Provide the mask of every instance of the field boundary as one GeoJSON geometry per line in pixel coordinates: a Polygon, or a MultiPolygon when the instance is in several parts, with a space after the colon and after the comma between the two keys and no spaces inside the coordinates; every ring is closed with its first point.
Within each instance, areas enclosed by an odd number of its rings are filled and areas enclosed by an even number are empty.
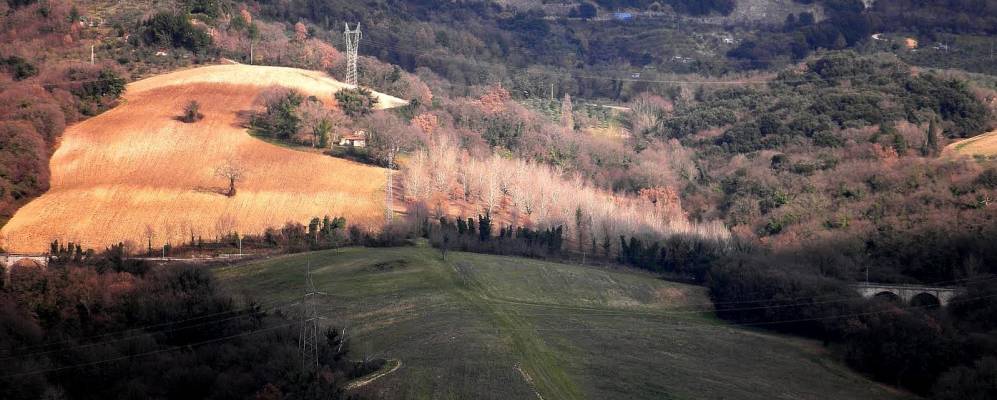
{"type": "Polygon", "coordinates": [[[378,372],[367,378],[362,377],[354,381],[347,384],[344,388],[344,390],[353,390],[367,385],[382,377],[386,376],[397,371],[402,365],[402,361],[399,359],[392,359],[387,361],[387,363],[394,363],[394,366],[385,371],[383,368],[378,372]]]}

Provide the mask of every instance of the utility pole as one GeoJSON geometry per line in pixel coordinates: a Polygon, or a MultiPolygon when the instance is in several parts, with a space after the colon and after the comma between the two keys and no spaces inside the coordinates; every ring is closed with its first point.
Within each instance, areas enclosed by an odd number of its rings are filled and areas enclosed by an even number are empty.
{"type": "Polygon", "coordinates": [[[302,320],[299,341],[299,350],[302,363],[302,369],[306,372],[318,366],[318,322],[321,318],[318,314],[315,304],[310,299],[318,295],[323,295],[326,293],[316,291],[310,272],[310,260],[306,265],[305,277],[306,291],[302,300],[302,320]]]}
{"type": "Polygon", "coordinates": [[[90,61],[91,65],[94,65],[95,63],[95,49],[94,51],[95,46],[93,45],[91,45],[91,54],[90,61]]]}
{"type": "Polygon", "coordinates": [[[362,33],[358,22],[356,28],[351,30],[348,23],[345,24],[344,36],[346,45],[347,59],[347,67],[345,83],[355,86],[358,85],[357,67],[359,42],[362,37],[362,33]]]}

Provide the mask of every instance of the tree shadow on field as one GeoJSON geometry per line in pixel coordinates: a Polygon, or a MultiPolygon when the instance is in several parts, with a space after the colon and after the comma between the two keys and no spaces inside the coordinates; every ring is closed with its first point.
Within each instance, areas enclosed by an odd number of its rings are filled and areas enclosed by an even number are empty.
{"type": "Polygon", "coordinates": [[[194,121],[193,122],[185,120],[185,116],[181,115],[174,116],[171,118],[172,120],[186,124],[195,124],[198,122],[202,122],[204,117],[202,113],[200,120],[194,121]]]}
{"type": "Polygon", "coordinates": [[[197,193],[201,193],[216,194],[228,197],[228,188],[222,187],[214,187],[198,186],[193,188],[193,191],[197,193]]]}
{"type": "Polygon", "coordinates": [[[236,128],[247,129],[251,128],[250,122],[255,112],[254,110],[241,110],[236,112],[236,117],[232,124],[232,126],[236,128]]]}

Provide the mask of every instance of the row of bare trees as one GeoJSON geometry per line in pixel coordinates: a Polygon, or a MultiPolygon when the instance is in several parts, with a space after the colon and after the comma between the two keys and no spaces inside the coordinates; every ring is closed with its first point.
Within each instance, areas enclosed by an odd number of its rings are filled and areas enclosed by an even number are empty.
{"type": "Polygon", "coordinates": [[[698,224],[690,222],[682,211],[677,195],[667,187],[645,191],[637,196],[614,194],[594,187],[578,176],[567,176],[556,168],[520,159],[508,159],[496,154],[481,158],[473,157],[459,148],[453,139],[444,135],[437,135],[430,140],[426,149],[414,152],[404,167],[405,195],[409,201],[424,202],[444,215],[451,204],[470,205],[480,212],[498,216],[509,224],[541,227],[566,226],[569,230],[569,236],[581,242],[603,238],[614,238],[618,235],[644,235],[661,238],[680,233],[698,235],[711,239],[723,241],[729,239],[729,232],[719,223],[698,224]]]}

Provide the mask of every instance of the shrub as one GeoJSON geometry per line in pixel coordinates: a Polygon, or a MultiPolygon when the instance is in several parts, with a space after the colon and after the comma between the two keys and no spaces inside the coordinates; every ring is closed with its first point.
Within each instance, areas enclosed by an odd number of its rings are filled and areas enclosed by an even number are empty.
{"type": "Polygon", "coordinates": [[[997,358],[991,357],[985,357],[975,362],[972,366],[959,366],[951,369],[943,374],[939,379],[934,388],[934,398],[942,400],[980,400],[997,398],[997,358]]]}
{"type": "Polygon", "coordinates": [[[993,189],[997,188],[997,169],[993,168],[988,168],[979,174],[975,181],[977,186],[989,189],[993,189]]]}
{"type": "Polygon", "coordinates": [[[123,94],[125,90],[126,80],[121,74],[114,70],[109,68],[98,68],[87,66],[75,67],[75,66],[66,70],[65,75],[68,80],[80,82],[71,87],[70,91],[75,95],[85,100],[95,101],[105,97],[116,98],[123,94]]]}
{"type": "Polygon", "coordinates": [[[303,96],[295,90],[280,88],[272,88],[264,92],[260,97],[266,112],[255,114],[250,121],[251,129],[256,133],[278,139],[285,140],[290,139],[299,131],[301,120],[298,114],[298,108],[304,100],[303,96]]]}
{"type": "Polygon", "coordinates": [[[11,56],[6,58],[0,58],[0,69],[11,74],[15,80],[22,80],[38,74],[38,68],[21,57],[11,56]]]}
{"type": "Polygon", "coordinates": [[[363,117],[370,114],[378,102],[377,98],[373,95],[371,91],[365,88],[359,87],[352,89],[343,89],[335,93],[335,98],[342,111],[347,115],[353,118],[363,117]]]}
{"type": "Polygon", "coordinates": [[[200,104],[195,100],[191,100],[184,108],[184,112],[182,117],[182,121],[188,123],[193,123],[201,120],[204,116],[200,111],[200,104]]]}

